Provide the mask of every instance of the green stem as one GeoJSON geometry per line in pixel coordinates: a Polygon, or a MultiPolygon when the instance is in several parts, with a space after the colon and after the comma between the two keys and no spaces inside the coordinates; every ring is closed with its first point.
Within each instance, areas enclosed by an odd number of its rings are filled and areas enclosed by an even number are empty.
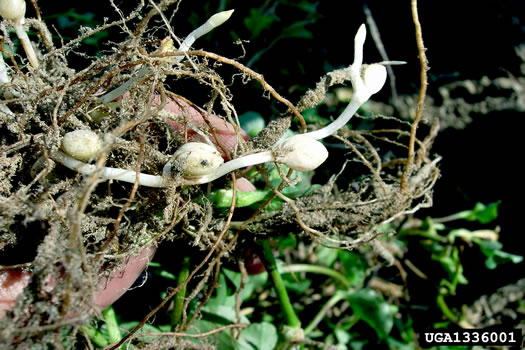
{"type": "Polygon", "coordinates": [[[108,334],[109,341],[112,343],[116,343],[120,341],[121,339],[120,329],[119,328],[116,316],[114,309],[110,306],[103,311],[102,312],[103,317],[106,323],[108,334]]]}
{"type": "Polygon", "coordinates": [[[306,264],[295,264],[282,267],[282,273],[307,272],[325,275],[331,277],[341,283],[346,289],[350,288],[350,285],[346,279],[345,276],[340,273],[339,272],[329,268],[321,266],[306,264]]]}
{"type": "Polygon", "coordinates": [[[315,329],[315,328],[323,318],[328,311],[330,309],[346,296],[346,294],[340,292],[336,292],[321,309],[310,323],[306,328],[305,327],[304,333],[306,337],[311,331],[315,329]]]}
{"type": "Polygon", "coordinates": [[[439,218],[432,218],[433,223],[443,223],[467,218],[468,217],[472,214],[472,210],[465,210],[467,211],[462,211],[454,214],[439,218]]]}
{"type": "MultiPolygon", "coordinates": [[[[181,322],[186,293],[187,285],[185,285],[176,295],[175,299],[175,303],[172,316],[172,329],[174,330],[176,326],[181,322]]],[[[183,259],[182,265],[179,272],[177,281],[177,285],[181,284],[189,277],[190,257],[186,255],[183,259]]]]}
{"type": "Polygon", "coordinates": [[[270,246],[268,241],[264,240],[262,244],[263,248],[263,255],[265,266],[271,278],[274,287],[279,299],[280,305],[285,316],[286,321],[288,326],[295,328],[301,328],[301,323],[295,312],[290,300],[283,281],[277,267],[276,261],[274,257],[270,246]]]}
{"type": "Polygon", "coordinates": [[[440,293],[437,297],[437,298],[436,302],[439,307],[444,315],[450,320],[456,323],[457,323],[458,319],[450,309],[447,304],[445,300],[445,295],[440,293]]]}
{"type": "Polygon", "coordinates": [[[107,105],[112,101],[120,97],[125,94],[129,90],[130,90],[132,86],[138,82],[142,81],[145,77],[151,74],[152,72],[151,68],[146,66],[141,68],[137,74],[137,75],[131,78],[122,84],[118,87],[104,95],[98,98],[97,102],[107,105]]]}
{"type": "Polygon", "coordinates": [[[92,342],[99,347],[105,347],[109,345],[110,343],[104,334],[103,334],[94,327],[91,325],[87,324],[83,326],[82,325],[83,331],[84,330],[91,341],[92,342]]]}

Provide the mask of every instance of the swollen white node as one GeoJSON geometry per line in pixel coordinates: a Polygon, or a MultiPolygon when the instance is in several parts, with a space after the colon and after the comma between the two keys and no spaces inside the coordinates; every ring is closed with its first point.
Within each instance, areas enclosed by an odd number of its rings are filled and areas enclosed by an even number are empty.
{"type": "Polygon", "coordinates": [[[67,132],[62,140],[62,150],[68,155],[78,160],[86,161],[93,157],[101,150],[103,143],[99,136],[91,130],[76,130],[71,132],[67,132]]]}
{"type": "Polygon", "coordinates": [[[5,19],[11,20],[15,22],[15,23],[19,23],[23,24],[23,19],[25,15],[26,9],[26,4],[24,0],[0,0],[0,15],[5,19]]]}
{"type": "Polygon", "coordinates": [[[312,171],[322,164],[328,158],[328,152],[325,146],[320,142],[304,134],[298,134],[287,139],[279,145],[274,151],[276,155],[275,161],[280,162],[292,169],[299,171],[312,171]]]}
{"type": "Polygon", "coordinates": [[[224,162],[224,161],[220,153],[213,147],[207,144],[196,142],[191,142],[185,144],[178,149],[173,156],[173,161],[182,171],[185,176],[199,176],[213,174],[224,162]]]}

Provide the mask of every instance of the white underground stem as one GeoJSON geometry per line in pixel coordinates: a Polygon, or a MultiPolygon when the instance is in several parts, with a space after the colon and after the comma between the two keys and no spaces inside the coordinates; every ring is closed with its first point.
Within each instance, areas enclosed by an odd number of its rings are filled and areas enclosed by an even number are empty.
{"type": "MultiPolygon", "coordinates": [[[[135,183],[137,174],[135,171],[119,169],[117,168],[103,167],[100,172],[100,176],[107,179],[117,180],[126,182],[131,183],[135,183]]],[[[151,175],[142,173],[139,173],[139,185],[150,187],[167,187],[167,181],[164,177],[160,176],[151,175]]]]}
{"type": "Polygon", "coordinates": [[[32,67],[35,69],[39,67],[38,59],[29,38],[22,25],[22,24],[15,23],[15,31],[18,37],[19,38],[23,48],[32,67]]]}
{"type": "Polygon", "coordinates": [[[215,173],[218,178],[237,169],[244,168],[255,165],[275,161],[271,151],[264,151],[259,153],[249,155],[237,158],[227,162],[220,166],[215,173]]]}
{"type": "MultiPolygon", "coordinates": [[[[0,54],[0,84],[5,85],[3,84],[8,84],[12,81],[9,79],[9,75],[7,73],[7,67],[1,53],[0,54]]],[[[2,103],[1,105],[0,103],[0,112],[2,112],[8,115],[13,115],[13,113],[9,108],[8,106],[2,103]]]]}
{"type": "Polygon", "coordinates": [[[8,73],[7,66],[3,58],[2,54],[0,54],[0,84],[8,84],[10,83],[10,79],[8,73]]]}
{"type": "MultiPolygon", "coordinates": [[[[305,134],[313,139],[318,140],[329,136],[345,125],[363,104],[370,98],[371,92],[365,85],[361,76],[361,67],[363,56],[363,47],[366,36],[366,28],[363,24],[356,34],[354,42],[355,47],[354,62],[350,68],[350,77],[354,90],[352,99],[341,115],[333,122],[324,128],[305,134]]],[[[184,183],[190,185],[210,182],[237,169],[263,163],[275,161],[272,151],[265,151],[256,154],[252,154],[229,161],[218,167],[213,174],[185,178],[184,183]]],[[[99,170],[99,174],[102,178],[119,180],[134,183],[137,177],[136,172],[122,169],[105,167],[99,170]]],[[[66,166],[88,176],[96,171],[96,167],[71,158],[59,152],[54,156],[66,166]]],[[[215,23],[211,19],[192,32],[180,46],[179,51],[186,51],[196,39],[205,34],[223,22],[215,23]]],[[[137,78],[142,77],[149,72],[149,68],[145,67],[139,71],[138,75],[99,99],[102,103],[106,103],[120,96],[135,82],[137,78]]],[[[139,173],[139,185],[154,187],[166,187],[168,180],[162,176],[156,176],[139,173]]]]}
{"type": "MultiPolygon", "coordinates": [[[[98,99],[98,102],[106,105],[110,102],[120,97],[126,93],[137,81],[152,73],[152,70],[147,66],[141,68],[137,74],[137,75],[131,78],[113,90],[98,99]]],[[[189,48],[198,37],[192,36],[193,32],[183,41],[180,47],[179,52],[183,52],[188,51],[189,48]]],[[[173,57],[173,61],[178,63],[185,57],[181,56],[179,57],[173,57]]]]}
{"type": "Polygon", "coordinates": [[[223,164],[212,174],[187,179],[188,184],[201,184],[210,182],[231,172],[238,169],[247,167],[268,162],[273,162],[274,158],[271,151],[264,151],[262,152],[245,156],[234,159],[223,164]]]}
{"type": "Polygon", "coordinates": [[[137,81],[152,73],[152,70],[147,66],[140,69],[137,75],[129,79],[125,82],[113,90],[98,99],[98,102],[107,105],[111,102],[125,94],[135,83],[137,81]]]}
{"type": "Polygon", "coordinates": [[[363,23],[359,28],[354,40],[354,61],[350,68],[350,78],[354,92],[351,101],[345,109],[337,119],[323,128],[312,132],[306,133],[305,135],[317,140],[322,139],[334,133],[348,123],[351,118],[365,102],[369,99],[371,95],[368,88],[364,84],[361,74],[363,55],[363,48],[366,37],[366,27],[363,23]]]}
{"type": "MultiPolygon", "coordinates": [[[[215,173],[208,175],[201,176],[193,178],[185,178],[183,183],[187,185],[192,185],[208,183],[237,169],[274,161],[271,150],[258,153],[238,158],[225,163],[218,168],[215,173]]],[[[92,175],[97,169],[95,165],[88,164],[73,158],[61,152],[54,152],[52,158],[67,167],[81,174],[88,176],[92,175]]],[[[108,180],[116,180],[131,183],[135,183],[137,174],[135,171],[109,167],[104,167],[99,170],[99,177],[108,180]]],[[[167,187],[169,182],[166,177],[139,173],[139,185],[143,186],[160,188],[167,187]]]]}
{"type": "Polygon", "coordinates": [[[318,130],[303,134],[317,140],[322,139],[334,133],[345,125],[357,111],[362,104],[362,103],[352,98],[351,102],[348,105],[338,118],[334,121],[325,127],[318,130]]]}
{"type": "MultiPolygon", "coordinates": [[[[79,161],[61,152],[54,152],[52,158],[65,166],[81,174],[89,176],[93,174],[97,170],[96,166],[79,161]]],[[[108,167],[102,167],[99,172],[99,177],[109,180],[116,180],[131,183],[135,183],[137,174],[135,171],[108,167]]],[[[155,187],[159,188],[163,187],[167,187],[168,183],[167,179],[161,176],[149,175],[150,174],[139,173],[139,185],[150,187],[155,187]]]]}
{"type": "MultiPolygon", "coordinates": [[[[197,39],[206,34],[226,21],[230,17],[233,10],[228,11],[224,11],[213,16],[202,25],[190,33],[181,44],[177,52],[186,52],[197,39]],[[222,19],[216,21],[216,19],[222,17],[222,19]]],[[[123,95],[137,81],[152,73],[152,70],[148,67],[143,67],[138,73],[136,77],[133,77],[115,89],[98,99],[99,104],[100,103],[106,104],[123,95]]],[[[182,56],[172,57],[172,62],[177,63],[181,61],[184,57],[182,56]]]]}
{"type": "MultiPolygon", "coordinates": [[[[1,53],[0,54],[0,84],[9,84],[10,80],[9,76],[7,72],[7,67],[1,53]]],[[[6,104],[0,104],[0,112],[2,112],[8,115],[14,115],[14,114],[6,104]]]]}
{"type": "MultiPolygon", "coordinates": [[[[198,29],[189,34],[181,44],[178,51],[180,52],[184,52],[188,51],[191,46],[195,41],[198,37],[194,35],[196,34],[195,33],[200,27],[198,29]]],[[[181,56],[179,57],[175,57],[172,59],[176,62],[182,61],[181,60],[185,57],[181,56]]],[[[204,35],[205,34],[200,34],[199,37],[204,35]]]]}
{"type": "Polygon", "coordinates": [[[8,106],[4,104],[0,104],[0,112],[2,112],[6,114],[11,116],[15,114],[10,110],[8,106]]]}

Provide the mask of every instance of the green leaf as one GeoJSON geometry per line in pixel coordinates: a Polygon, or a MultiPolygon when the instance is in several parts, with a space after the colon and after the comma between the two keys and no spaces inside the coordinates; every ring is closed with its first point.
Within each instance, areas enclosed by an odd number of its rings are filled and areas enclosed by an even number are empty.
{"type": "Polygon", "coordinates": [[[236,288],[237,290],[240,286],[242,277],[241,274],[242,273],[237,272],[224,268],[220,270],[232,283],[236,288]]]}
{"type": "Polygon", "coordinates": [[[345,330],[340,328],[336,328],[334,332],[336,338],[339,344],[343,344],[344,345],[348,343],[351,339],[351,335],[345,330]]]}
{"type": "Polygon", "coordinates": [[[282,190],[282,193],[286,195],[288,197],[292,199],[294,199],[306,196],[323,186],[319,185],[320,184],[309,185],[309,181],[300,181],[296,186],[292,187],[287,187],[282,190]]]}
{"type": "Polygon", "coordinates": [[[463,273],[463,266],[460,261],[459,256],[459,251],[457,247],[453,247],[450,249],[446,249],[445,247],[441,247],[441,251],[439,254],[435,253],[431,255],[432,260],[439,261],[441,265],[448,274],[448,280],[442,279],[441,284],[445,283],[448,288],[449,288],[451,293],[454,294],[457,284],[465,284],[469,283],[463,273]]]}
{"type": "Polygon", "coordinates": [[[265,211],[269,211],[270,212],[279,210],[283,201],[278,197],[275,197],[275,198],[271,200],[269,204],[265,207],[265,211]]]}
{"type": "Polygon", "coordinates": [[[495,269],[499,264],[503,264],[509,262],[515,263],[519,263],[523,261],[523,256],[521,256],[505,252],[501,250],[502,246],[500,242],[482,239],[476,238],[472,240],[472,241],[478,244],[483,254],[487,257],[485,261],[485,266],[489,269],[495,269]]]}
{"type": "MultiPolygon", "coordinates": [[[[223,326],[228,324],[237,322],[237,316],[233,305],[235,301],[235,297],[233,296],[228,298],[228,305],[222,305],[218,303],[207,303],[202,309],[203,320],[206,320],[218,325],[223,326]]],[[[241,316],[241,322],[248,322],[248,320],[245,316],[241,316]]]]}
{"type": "Polygon", "coordinates": [[[321,188],[323,186],[319,184],[313,184],[300,196],[303,197],[304,197],[309,195],[315,191],[321,188]]]}
{"type": "Polygon", "coordinates": [[[300,295],[304,293],[311,285],[311,280],[306,278],[304,279],[299,276],[299,274],[283,274],[282,276],[286,289],[300,295]]]}
{"type": "Polygon", "coordinates": [[[317,259],[317,263],[327,267],[331,267],[337,259],[338,255],[338,250],[329,248],[319,245],[315,248],[315,255],[317,259]]]}
{"type": "Polygon", "coordinates": [[[264,14],[260,13],[258,9],[250,9],[250,15],[244,19],[244,23],[247,28],[251,33],[252,39],[260,35],[262,31],[270,26],[275,20],[275,19],[271,17],[264,14]]]}
{"type": "MultiPolygon", "coordinates": [[[[246,192],[236,191],[236,207],[246,207],[263,200],[272,193],[271,190],[259,190],[251,192],[246,192]]],[[[215,203],[217,208],[227,208],[231,206],[233,194],[232,190],[220,189],[212,192],[210,198],[211,202],[215,203]]]]}
{"type": "Polygon", "coordinates": [[[93,326],[89,324],[86,324],[82,326],[82,327],[91,341],[100,347],[105,347],[109,345],[110,343],[107,338],[107,329],[103,333],[102,331],[102,327],[106,328],[103,324],[100,330],[93,326]]]}
{"type": "MultiPolygon", "coordinates": [[[[235,306],[236,298],[235,294],[224,298],[220,297],[211,299],[204,305],[202,309],[203,319],[214,323],[218,325],[225,325],[237,322],[237,315],[235,311],[235,306]]],[[[241,323],[250,323],[246,316],[241,315],[241,323]]],[[[216,289],[226,289],[223,284],[222,287],[216,289]]]]}
{"type": "Polygon", "coordinates": [[[168,271],[164,270],[160,270],[160,271],[154,273],[159,275],[160,276],[169,280],[176,280],[177,278],[174,274],[168,271]]]}
{"type": "MultiPolygon", "coordinates": [[[[253,296],[255,289],[264,285],[267,281],[268,277],[268,272],[258,274],[254,275],[249,275],[244,288],[241,293],[241,301],[249,299],[253,296]]],[[[233,271],[223,268],[222,271],[233,284],[238,288],[240,287],[241,277],[241,273],[233,271]]]]}
{"type": "MultiPolygon", "coordinates": [[[[286,196],[296,198],[301,196],[304,192],[308,190],[311,185],[310,179],[312,174],[305,172],[293,171],[290,179],[292,182],[296,180],[300,177],[300,181],[294,186],[290,187],[285,187],[282,191],[286,196]]],[[[270,182],[276,188],[281,184],[282,180],[276,169],[274,171],[278,173],[275,176],[270,182]]],[[[286,174],[288,171],[288,167],[282,166],[283,172],[286,174]]]]}
{"type": "Polygon", "coordinates": [[[497,202],[489,204],[490,205],[485,205],[481,203],[476,203],[474,209],[468,213],[465,217],[466,220],[471,221],[477,221],[483,224],[489,223],[494,220],[498,217],[498,207],[501,203],[501,201],[497,201],[497,202]]]}
{"type": "Polygon", "coordinates": [[[291,25],[283,29],[282,34],[278,37],[281,39],[285,38],[306,39],[313,39],[313,33],[305,28],[306,25],[313,23],[312,19],[301,21],[295,22],[291,25]]]}
{"type": "Polygon", "coordinates": [[[263,130],[265,126],[265,121],[261,114],[253,111],[249,111],[239,115],[239,121],[242,129],[244,130],[252,137],[256,136],[259,132],[263,130]]]}
{"type": "MultiPolygon", "coordinates": [[[[218,325],[224,325],[237,322],[237,315],[235,311],[235,307],[236,299],[235,290],[232,291],[228,286],[226,274],[222,273],[219,276],[218,284],[219,286],[216,290],[216,295],[205,304],[202,309],[203,319],[218,325]]],[[[240,283],[240,277],[239,280],[233,271],[230,274],[233,280],[234,286],[237,288],[240,283]],[[238,282],[237,286],[234,284],[238,282]]],[[[241,322],[245,323],[249,323],[248,319],[244,316],[241,316],[241,322]]]]}
{"type": "Polygon", "coordinates": [[[478,244],[482,252],[488,257],[494,255],[494,252],[501,249],[503,247],[502,243],[498,242],[499,241],[480,239],[475,237],[471,241],[477,244],[478,244]]]}
{"type": "Polygon", "coordinates": [[[347,280],[351,286],[362,286],[364,282],[366,275],[367,265],[361,256],[355,253],[347,251],[338,251],[339,258],[341,262],[343,269],[344,274],[347,280]]]}
{"type": "Polygon", "coordinates": [[[280,236],[278,240],[279,241],[278,245],[279,249],[280,250],[288,248],[295,248],[297,244],[297,240],[295,235],[291,234],[288,234],[290,235],[281,238],[280,236]]]}
{"type": "Polygon", "coordinates": [[[245,328],[242,332],[238,342],[239,346],[239,349],[246,350],[273,350],[277,344],[278,339],[278,335],[276,327],[272,324],[264,322],[260,323],[255,323],[245,328]]]}
{"type": "Polygon", "coordinates": [[[107,31],[101,31],[90,37],[89,37],[83,40],[83,43],[90,45],[97,46],[102,39],[109,36],[109,32],[107,31]]]}
{"type": "MultiPolygon", "coordinates": [[[[504,259],[505,259],[505,263],[506,261],[510,261],[513,263],[517,264],[522,262],[523,260],[523,256],[513,254],[502,251],[498,251],[495,256],[499,259],[497,260],[504,259]]],[[[500,263],[502,262],[497,262],[500,263]]]]}
{"type": "Polygon", "coordinates": [[[415,350],[418,348],[413,344],[409,343],[405,343],[397,340],[389,336],[387,339],[387,344],[389,345],[390,349],[403,350],[415,350]]]}
{"type": "Polygon", "coordinates": [[[307,109],[304,111],[302,113],[304,119],[307,124],[319,124],[323,125],[331,123],[330,119],[320,116],[317,108],[309,108],[311,109],[307,109]]]}
{"type": "Polygon", "coordinates": [[[106,326],[108,337],[108,339],[112,344],[121,340],[121,334],[118,323],[116,314],[112,306],[109,307],[102,311],[102,313],[106,326]]]}
{"type": "MultiPolygon", "coordinates": [[[[294,171],[290,177],[291,182],[295,180],[300,176],[300,180],[295,186],[283,188],[282,193],[289,198],[294,199],[306,196],[322,186],[317,184],[312,185],[311,180],[312,174],[308,172],[302,172],[294,171]]],[[[277,169],[273,164],[266,165],[270,170],[268,175],[271,185],[276,188],[281,184],[282,180],[277,169]]],[[[268,205],[264,210],[271,211],[275,211],[280,209],[283,200],[276,196],[268,205]]],[[[286,174],[289,169],[285,166],[281,166],[282,171],[286,174]]],[[[270,189],[266,189],[269,193],[273,193],[270,189]]],[[[293,131],[292,133],[289,135],[293,135],[293,131]]]]}
{"type": "MultiPolygon", "coordinates": [[[[129,322],[119,323],[119,329],[126,331],[121,331],[122,335],[123,336],[135,328],[140,323],[137,321],[133,321],[129,322]]],[[[145,333],[160,333],[161,331],[160,329],[150,324],[146,323],[134,334],[139,335],[145,333]]],[[[158,337],[156,336],[144,336],[136,338],[140,341],[147,342],[155,341],[158,337]]]]}
{"type": "Polygon", "coordinates": [[[371,289],[362,289],[349,295],[347,299],[350,303],[350,305],[355,314],[372,327],[376,332],[379,338],[383,339],[388,336],[393,326],[394,316],[388,303],[387,303],[371,289]]]}
{"type": "MultiPolygon", "coordinates": [[[[190,340],[195,342],[199,344],[203,343],[208,344],[212,343],[216,345],[217,349],[232,350],[237,349],[236,344],[236,340],[234,339],[230,330],[224,330],[202,339],[196,338],[190,338],[190,340]]],[[[193,322],[191,328],[186,332],[189,334],[195,334],[209,332],[218,328],[223,324],[218,324],[202,319],[200,319],[193,322]]]]}
{"type": "Polygon", "coordinates": [[[293,2],[289,5],[295,6],[306,12],[307,14],[312,15],[316,15],[319,2],[313,2],[310,0],[302,0],[297,3],[293,2]]]}

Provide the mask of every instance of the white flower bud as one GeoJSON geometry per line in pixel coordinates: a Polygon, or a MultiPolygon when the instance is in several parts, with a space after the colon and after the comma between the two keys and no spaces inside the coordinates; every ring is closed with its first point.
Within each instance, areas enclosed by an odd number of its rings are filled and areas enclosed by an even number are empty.
{"type": "Polygon", "coordinates": [[[26,9],[26,5],[25,0],[0,0],[0,15],[5,19],[11,20],[15,22],[21,21],[25,15],[26,9]]]}
{"type": "Polygon", "coordinates": [[[97,134],[92,131],[88,130],[78,130],[67,133],[62,140],[62,150],[68,155],[78,160],[87,161],[98,153],[102,147],[103,143],[97,134]]]}
{"type": "Polygon", "coordinates": [[[371,95],[376,93],[381,90],[384,85],[386,81],[387,75],[387,70],[383,65],[379,64],[373,64],[366,67],[362,73],[362,77],[364,84],[368,89],[368,93],[371,95]]]}
{"type": "Polygon", "coordinates": [[[274,152],[276,155],[276,161],[283,163],[290,168],[299,171],[311,171],[315,169],[325,161],[328,156],[328,152],[324,145],[318,141],[306,135],[299,134],[291,137],[280,144],[274,152]]]}
{"type": "Polygon", "coordinates": [[[174,154],[173,160],[186,176],[200,176],[214,173],[218,167],[222,165],[224,161],[220,153],[213,147],[207,144],[195,142],[190,142],[180,147],[174,154]]]}

